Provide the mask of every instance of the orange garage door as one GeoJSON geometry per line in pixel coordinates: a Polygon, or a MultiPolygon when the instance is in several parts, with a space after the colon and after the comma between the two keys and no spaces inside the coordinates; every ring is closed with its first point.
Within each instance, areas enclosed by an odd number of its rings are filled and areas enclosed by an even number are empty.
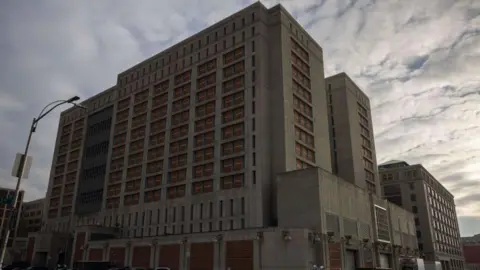
{"type": "Polygon", "coordinates": [[[178,244],[174,244],[170,245],[161,245],[159,251],[159,262],[157,266],[160,267],[168,267],[172,270],[179,270],[180,256],[180,245],[178,244]]]}
{"type": "Polygon", "coordinates": [[[226,265],[227,269],[234,270],[253,270],[253,241],[249,240],[245,240],[241,241],[226,241],[226,265]]]}
{"type": "Polygon", "coordinates": [[[213,270],[214,266],[214,248],[213,243],[192,243],[190,247],[190,265],[189,270],[213,270]]]}

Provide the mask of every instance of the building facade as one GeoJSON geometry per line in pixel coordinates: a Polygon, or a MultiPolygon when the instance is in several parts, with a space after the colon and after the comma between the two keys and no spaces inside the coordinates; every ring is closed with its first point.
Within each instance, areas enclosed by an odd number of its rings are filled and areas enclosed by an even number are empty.
{"type": "Polygon", "coordinates": [[[465,260],[466,268],[469,270],[480,270],[480,234],[477,234],[470,237],[461,237],[463,253],[465,260]]]}
{"type": "MultiPolygon", "coordinates": [[[[3,243],[5,235],[8,229],[12,230],[11,231],[9,237],[8,245],[9,247],[13,244],[13,240],[17,235],[19,224],[19,214],[21,214],[21,210],[19,211],[12,212],[11,208],[8,203],[4,203],[3,199],[9,198],[13,199],[15,195],[15,190],[6,188],[0,188],[0,199],[2,199],[2,203],[0,203],[0,227],[1,235],[0,239],[1,243],[3,243]]],[[[24,195],[24,191],[21,190],[19,193],[19,197],[17,201],[16,209],[22,209],[23,199],[24,195]]]]}
{"type": "MultiPolygon", "coordinates": [[[[269,9],[258,2],[120,74],[116,85],[82,103],[88,110],[72,108],[61,114],[50,179],[45,204],[44,225],[41,232],[29,235],[27,256],[34,264],[53,265],[66,262],[72,264],[87,260],[109,260],[118,264],[144,268],[167,264],[173,269],[193,269],[192,265],[202,265],[206,269],[257,269],[275,269],[289,267],[306,270],[318,264],[331,265],[328,254],[338,252],[325,247],[327,238],[316,239],[327,232],[306,223],[299,229],[284,223],[283,199],[286,195],[277,191],[278,175],[295,170],[318,170],[330,174],[332,165],[322,49],[280,4],[269,9]],[[287,255],[279,260],[278,252],[287,255]]],[[[416,243],[408,242],[375,244],[373,225],[368,229],[372,245],[413,256],[416,243]]],[[[390,230],[387,205],[381,202],[384,233],[390,235],[395,230],[390,230]]],[[[373,252],[370,259],[371,265],[385,265],[373,252]]],[[[374,200],[364,189],[358,189],[370,199],[361,202],[371,205],[374,200]]],[[[349,267],[364,265],[363,261],[353,264],[349,261],[349,267]]],[[[396,232],[409,233],[399,227],[396,232]]]]}
{"type": "Polygon", "coordinates": [[[44,203],[45,199],[43,198],[23,203],[22,212],[17,235],[20,237],[27,237],[29,233],[33,232],[37,232],[41,230],[43,217],[44,203]]]}
{"type": "Polygon", "coordinates": [[[353,81],[346,73],[339,73],[326,79],[328,110],[330,132],[332,171],[337,175],[346,180],[377,195],[381,195],[380,182],[378,175],[376,156],[372,118],[369,98],[353,81]]]}
{"type": "Polygon", "coordinates": [[[415,216],[416,232],[418,241],[419,249],[424,255],[425,259],[429,261],[440,261],[444,269],[462,269],[464,266],[464,260],[460,240],[460,235],[454,200],[454,196],[421,165],[410,165],[403,161],[397,161],[395,160],[379,165],[379,173],[381,178],[384,197],[391,202],[413,212],[415,216]]]}

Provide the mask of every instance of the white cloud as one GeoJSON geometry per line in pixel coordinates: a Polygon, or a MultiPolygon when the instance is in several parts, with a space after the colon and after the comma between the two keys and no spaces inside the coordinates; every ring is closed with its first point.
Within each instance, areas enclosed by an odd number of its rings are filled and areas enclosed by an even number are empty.
{"type": "MultiPolygon", "coordinates": [[[[323,48],[327,75],[345,71],[370,95],[373,109],[378,157],[380,162],[390,159],[404,159],[412,163],[422,163],[458,197],[458,211],[462,216],[462,230],[471,233],[475,224],[480,227],[478,202],[471,196],[480,186],[480,159],[480,81],[477,76],[480,72],[480,2],[472,0],[392,1],[357,0],[351,1],[286,0],[281,2],[308,30],[323,48]]],[[[188,0],[166,1],[83,1],[73,2],[54,0],[30,2],[9,1],[0,3],[0,33],[3,45],[0,57],[0,122],[3,140],[0,144],[0,183],[9,184],[11,180],[7,173],[14,155],[23,148],[31,118],[39,112],[43,105],[54,99],[66,98],[75,94],[86,98],[114,85],[118,73],[245,6],[250,1],[188,0]]],[[[32,154],[35,158],[34,170],[30,181],[24,183],[30,199],[43,194],[49,171],[58,116],[58,112],[43,120],[34,138],[32,154]]],[[[270,8],[279,1],[269,0],[263,3],[270,8]]]]}

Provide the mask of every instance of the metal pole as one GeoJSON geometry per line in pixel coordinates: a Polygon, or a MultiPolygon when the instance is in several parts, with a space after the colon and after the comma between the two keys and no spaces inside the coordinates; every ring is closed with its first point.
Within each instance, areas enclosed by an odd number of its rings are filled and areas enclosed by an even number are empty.
{"type": "MultiPolygon", "coordinates": [[[[20,163],[19,172],[14,197],[12,208],[9,213],[9,220],[12,218],[15,213],[15,212],[17,205],[17,201],[19,196],[19,192],[20,184],[22,179],[24,167],[28,152],[31,141],[32,135],[34,131],[37,120],[34,117],[32,123],[30,130],[26,145],[24,154],[20,163]]],[[[3,241],[1,253],[0,258],[0,266],[4,266],[3,265],[4,258],[8,243],[8,241],[10,233],[10,225],[8,221],[7,226],[7,230],[3,241]]]]}

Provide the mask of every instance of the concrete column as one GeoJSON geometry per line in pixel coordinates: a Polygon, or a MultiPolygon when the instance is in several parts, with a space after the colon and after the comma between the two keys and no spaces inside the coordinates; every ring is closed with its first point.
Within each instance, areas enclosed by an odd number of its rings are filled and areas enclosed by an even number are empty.
{"type": "Polygon", "coordinates": [[[189,269],[190,257],[190,246],[189,242],[184,242],[186,243],[181,244],[180,253],[180,269],[187,270],[189,269]]]}
{"type": "Polygon", "coordinates": [[[151,268],[155,268],[156,266],[156,262],[157,244],[155,243],[153,243],[150,250],[150,266],[151,268]]]}
{"type": "Polygon", "coordinates": [[[131,242],[128,242],[126,246],[125,255],[125,261],[124,265],[127,266],[131,266],[131,260],[133,251],[132,244],[131,242]]]}
{"type": "Polygon", "coordinates": [[[253,269],[256,270],[261,270],[262,268],[262,240],[256,240],[258,241],[254,241],[253,248],[253,269]]]}

